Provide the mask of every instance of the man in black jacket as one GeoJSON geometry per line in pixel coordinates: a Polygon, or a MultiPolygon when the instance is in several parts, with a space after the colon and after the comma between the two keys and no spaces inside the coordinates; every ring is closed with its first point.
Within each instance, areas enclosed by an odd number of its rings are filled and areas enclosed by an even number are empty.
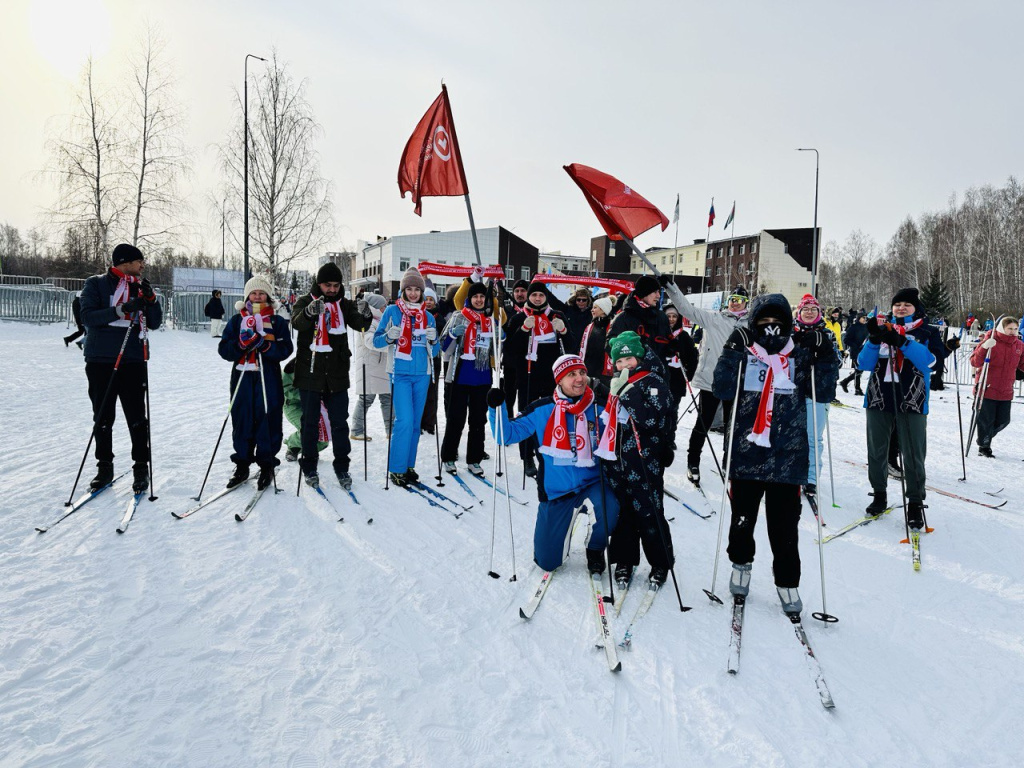
{"type": "Polygon", "coordinates": [[[150,456],[145,400],[148,383],[146,358],[148,351],[144,346],[145,332],[158,328],[162,320],[162,309],[149,282],[141,277],[144,265],[144,255],[134,246],[122,242],[112,251],[112,266],[106,274],[93,276],[86,280],[81,297],[81,322],[88,330],[85,343],[86,372],[93,409],[97,474],[89,486],[95,490],[108,484],[114,479],[112,428],[115,417],[115,401],[120,400],[131,437],[134,481],[133,488],[137,494],[149,488],[148,464],[150,456]]]}
{"type": "Polygon", "coordinates": [[[606,345],[610,352],[612,339],[625,331],[632,331],[641,337],[646,347],[653,350],[661,364],[661,368],[656,372],[667,380],[666,365],[676,355],[671,347],[671,332],[667,315],[657,306],[661,293],[661,287],[657,279],[649,275],[644,275],[636,281],[634,290],[624,301],[622,310],[612,321],[607,334],[606,345]]]}

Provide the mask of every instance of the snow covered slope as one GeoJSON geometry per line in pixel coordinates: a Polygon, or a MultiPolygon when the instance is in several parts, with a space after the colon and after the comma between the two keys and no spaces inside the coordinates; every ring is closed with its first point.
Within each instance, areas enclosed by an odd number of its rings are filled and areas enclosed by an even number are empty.
{"type": "MultiPolygon", "coordinates": [[[[680,589],[690,612],[681,613],[669,586],[637,627],[620,675],[610,674],[599,649],[582,552],[578,544],[530,623],[517,616],[539,576],[530,551],[536,498],[513,453],[510,482],[531,506],[512,505],[513,566],[508,513],[499,496],[493,568],[502,578],[490,579],[491,498],[482,484],[466,479],[487,502],[457,519],[400,489],[383,490],[385,451],[379,409],[370,413],[369,481],[363,482],[362,444],[352,445],[357,509],[329,477],[324,484],[345,522],[307,489],[296,499],[296,466],[281,466],[278,496],[267,495],[244,524],[233,519],[250,494],[244,489],[182,521],[171,516],[192,504],[227,406],[228,368],[208,336],[176,331],[154,333],[151,380],[157,502],[144,501],[124,537],[113,531],[130,494],[125,484],[43,535],[33,529],[61,513],[88,436],[90,414],[81,355],[60,342],[64,327],[2,323],[3,452],[0,464],[0,766],[737,766],[1008,766],[1020,764],[1024,637],[1023,414],[993,443],[998,459],[969,458],[969,482],[960,484],[954,392],[933,393],[928,462],[929,484],[984,500],[1002,487],[1007,506],[997,511],[930,493],[923,570],[914,573],[898,513],[824,546],[828,606],[841,622],[826,627],[808,616],[822,607],[814,518],[806,512],[801,529],[805,622],[838,708],[823,710],[790,624],[781,613],[772,583],[770,549],[761,523],[739,675],[726,674],[729,609],[709,602],[718,515],[705,522],[669,501],[680,589]]],[[[868,501],[866,472],[839,459],[864,460],[863,411],[833,409],[832,436],[838,509],[830,507],[826,468],[820,487],[822,510],[833,528],[860,516],[868,501]]],[[[433,438],[423,435],[418,468],[426,481],[436,471],[433,438]]],[[[204,496],[222,487],[231,471],[225,442],[204,496]]],[[[120,414],[114,431],[117,469],[129,468],[127,435],[120,414]]],[[[697,509],[708,509],[686,485],[681,461],[666,478],[697,509]]],[[[637,589],[613,624],[617,640],[641,597],[637,589]]],[[[706,487],[717,511],[721,490],[705,451],[706,487]]],[[[727,596],[727,560],[723,552],[715,592],[727,596]]],[[[441,492],[471,502],[449,478],[441,492]]],[[[680,446],[693,422],[689,414],[680,426],[680,446]]]]}

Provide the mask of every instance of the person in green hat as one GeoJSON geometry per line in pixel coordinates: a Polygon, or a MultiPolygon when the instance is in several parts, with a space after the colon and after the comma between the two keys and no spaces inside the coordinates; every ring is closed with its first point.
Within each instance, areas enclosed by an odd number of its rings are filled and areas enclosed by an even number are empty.
{"type": "Polygon", "coordinates": [[[611,396],[602,415],[602,438],[596,455],[608,462],[609,482],[619,501],[620,517],[611,539],[609,560],[615,564],[615,578],[622,590],[627,585],[639,561],[641,542],[651,569],[648,585],[654,590],[662,585],[674,563],[672,539],[664,514],[664,471],[674,461],[674,403],[669,385],[661,373],[662,366],[655,352],[643,343],[639,335],[626,330],[611,340],[611,356],[617,372],[610,383],[611,396]]]}

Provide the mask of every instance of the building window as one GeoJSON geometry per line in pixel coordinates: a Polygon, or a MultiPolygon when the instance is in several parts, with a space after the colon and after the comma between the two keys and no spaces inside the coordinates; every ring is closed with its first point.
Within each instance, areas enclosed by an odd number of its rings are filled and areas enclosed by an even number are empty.
{"type": "Polygon", "coordinates": [[[758,251],[758,245],[756,242],[751,244],[751,254],[756,254],[758,251]]]}
{"type": "Polygon", "coordinates": [[[749,272],[752,273],[755,271],[756,267],[756,262],[757,261],[753,260],[750,263],[749,268],[749,272]]]}
{"type": "Polygon", "coordinates": [[[716,276],[720,276],[722,273],[722,269],[721,265],[718,265],[716,271],[716,276]]]}
{"type": "Polygon", "coordinates": [[[707,259],[711,259],[713,255],[713,251],[709,248],[706,253],[706,257],[707,259]]]}
{"type": "Polygon", "coordinates": [[[712,270],[710,266],[706,268],[705,273],[705,278],[706,278],[711,276],[711,272],[712,270]]]}
{"type": "Polygon", "coordinates": [[[525,280],[529,280],[531,276],[529,267],[524,265],[521,269],[521,279],[525,280]]]}
{"type": "Polygon", "coordinates": [[[744,265],[741,263],[740,263],[737,268],[739,273],[742,274],[744,269],[744,265]]]}
{"type": "Polygon", "coordinates": [[[745,244],[741,244],[739,247],[739,255],[744,255],[745,253],[745,248],[746,248],[745,244]]]}
{"type": "Polygon", "coordinates": [[[409,260],[400,260],[399,265],[399,271],[404,274],[404,272],[408,270],[409,266],[409,260]]]}

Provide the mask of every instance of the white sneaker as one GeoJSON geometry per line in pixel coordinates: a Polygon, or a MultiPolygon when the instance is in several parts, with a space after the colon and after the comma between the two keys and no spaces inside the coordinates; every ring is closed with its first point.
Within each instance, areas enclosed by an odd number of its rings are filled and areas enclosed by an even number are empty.
{"type": "Polygon", "coordinates": [[[443,462],[443,467],[445,471],[453,475],[457,473],[456,463],[452,461],[447,462],[443,462]]]}
{"type": "Polygon", "coordinates": [[[479,463],[475,463],[466,465],[471,474],[481,477],[484,476],[484,471],[479,463]]]}

